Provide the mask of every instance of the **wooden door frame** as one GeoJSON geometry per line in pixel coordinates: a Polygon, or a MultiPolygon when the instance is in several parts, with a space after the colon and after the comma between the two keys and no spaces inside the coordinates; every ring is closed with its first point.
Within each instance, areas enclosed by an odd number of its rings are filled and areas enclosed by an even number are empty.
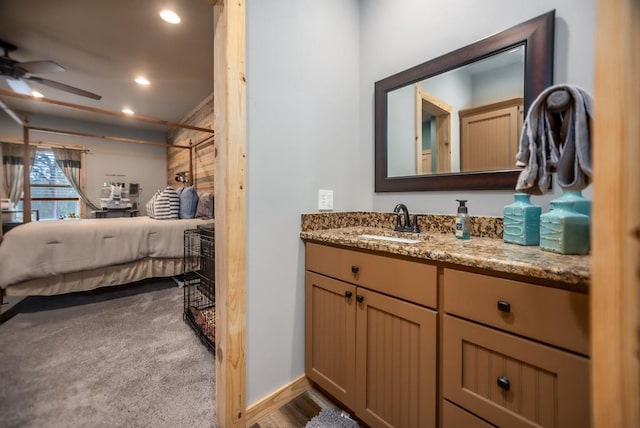
{"type": "Polygon", "coordinates": [[[246,55],[245,0],[214,0],[214,124],[215,146],[214,156],[215,216],[216,327],[215,390],[217,423],[222,427],[244,427],[246,423],[246,362],[245,351],[246,307],[246,80],[245,67],[246,55]]]}
{"type": "Polygon", "coordinates": [[[440,114],[433,114],[436,117],[437,167],[436,173],[450,172],[451,158],[451,145],[450,143],[452,130],[451,125],[451,116],[453,113],[453,107],[424,90],[416,82],[415,87],[416,99],[415,108],[415,142],[416,164],[416,174],[422,175],[422,123],[423,101],[427,102],[433,106],[435,111],[440,114]],[[447,135],[443,135],[440,129],[444,126],[447,135]],[[447,156],[442,155],[447,152],[447,156]]]}
{"type": "Polygon", "coordinates": [[[592,239],[591,334],[593,427],[625,427],[640,426],[640,292],[640,173],[637,166],[640,161],[640,125],[637,120],[640,115],[640,85],[637,78],[640,73],[640,2],[636,0],[598,0],[596,10],[594,156],[594,183],[592,239]]]}

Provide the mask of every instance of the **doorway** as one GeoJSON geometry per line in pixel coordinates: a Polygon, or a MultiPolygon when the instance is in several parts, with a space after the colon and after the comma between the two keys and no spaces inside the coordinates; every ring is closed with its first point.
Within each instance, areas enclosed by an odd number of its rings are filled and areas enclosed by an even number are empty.
{"type": "Polygon", "coordinates": [[[416,96],[415,144],[416,174],[420,175],[451,172],[451,115],[454,109],[443,101],[425,91],[416,82],[415,86],[416,96]]]}

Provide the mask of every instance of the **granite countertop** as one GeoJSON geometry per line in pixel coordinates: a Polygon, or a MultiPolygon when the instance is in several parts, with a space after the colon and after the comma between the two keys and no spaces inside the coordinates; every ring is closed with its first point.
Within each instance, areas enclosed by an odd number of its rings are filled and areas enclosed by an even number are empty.
{"type": "Polygon", "coordinates": [[[590,255],[563,255],[545,251],[536,246],[523,246],[504,243],[501,239],[476,237],[466,240],[456,239],[453,234],[429,233],[399,233],[389,229],[377,227],[339,227],[341,228],[314,230],[303,230],[300,235],[303,240],[331,244],[395,254],[427,260],[526,276],[534,278],[573,284],[587,285],[590,280],[590,255]],[[367,234],[400,237],[421,240],[417,243],[402,243],[358,237],[363,234],[367,234]]]}

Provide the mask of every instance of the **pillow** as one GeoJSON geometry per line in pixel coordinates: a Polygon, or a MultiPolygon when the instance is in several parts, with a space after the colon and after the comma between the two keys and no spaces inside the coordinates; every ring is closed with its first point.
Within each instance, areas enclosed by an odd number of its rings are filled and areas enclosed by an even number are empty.
{"type": "Polygon", "coordinates": [[[162,192],[158,190],[154,194],[151,199],[147,202],[146,206],[147,214],[150,218],[155,218],[155,209],[154,209],[156,201],[162,192]]]}
{"type": "Polygon", "coordinates": [[[179,192],[180,202],[179,218],[184,219],[191,219],[195,217],[198,204],[199,200],[197,192],[193,186],[183,187],[181,191],[179,192]]]}
{"type": "Polygon", "coordinates": [[[213,194],[206,192],[199,195],[197,207],[195,216],[197,217],[214,218],[214,199],[213,194]]]}
{"type": "Polygon", "coordinates": [[[153,208],[154,216],[153,218],[160,219],[179,219],[180,203],[180,198],[175,190],[171,186],[167,186],[158,196],[155,200],[153,208]]]}

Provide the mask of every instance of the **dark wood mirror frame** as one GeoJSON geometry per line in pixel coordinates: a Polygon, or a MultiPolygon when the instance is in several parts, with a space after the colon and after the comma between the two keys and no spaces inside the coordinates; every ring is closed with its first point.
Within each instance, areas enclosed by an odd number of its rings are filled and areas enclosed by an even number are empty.
{"type": "Polygon", "coordinates": [[[387,96],[388,92],[508,50],[520,45],[525,45],[524,102],[525,115],[533,101],[542,91],[553,83],[554,32],[555,10],[549,12],[469,45],[381,80],[375,83],[375,192],[467,190],[501,190],[514,189],[520,170],[516,169],[483,172],[435,174],[418,176],[387,177],[387,96]]]}

